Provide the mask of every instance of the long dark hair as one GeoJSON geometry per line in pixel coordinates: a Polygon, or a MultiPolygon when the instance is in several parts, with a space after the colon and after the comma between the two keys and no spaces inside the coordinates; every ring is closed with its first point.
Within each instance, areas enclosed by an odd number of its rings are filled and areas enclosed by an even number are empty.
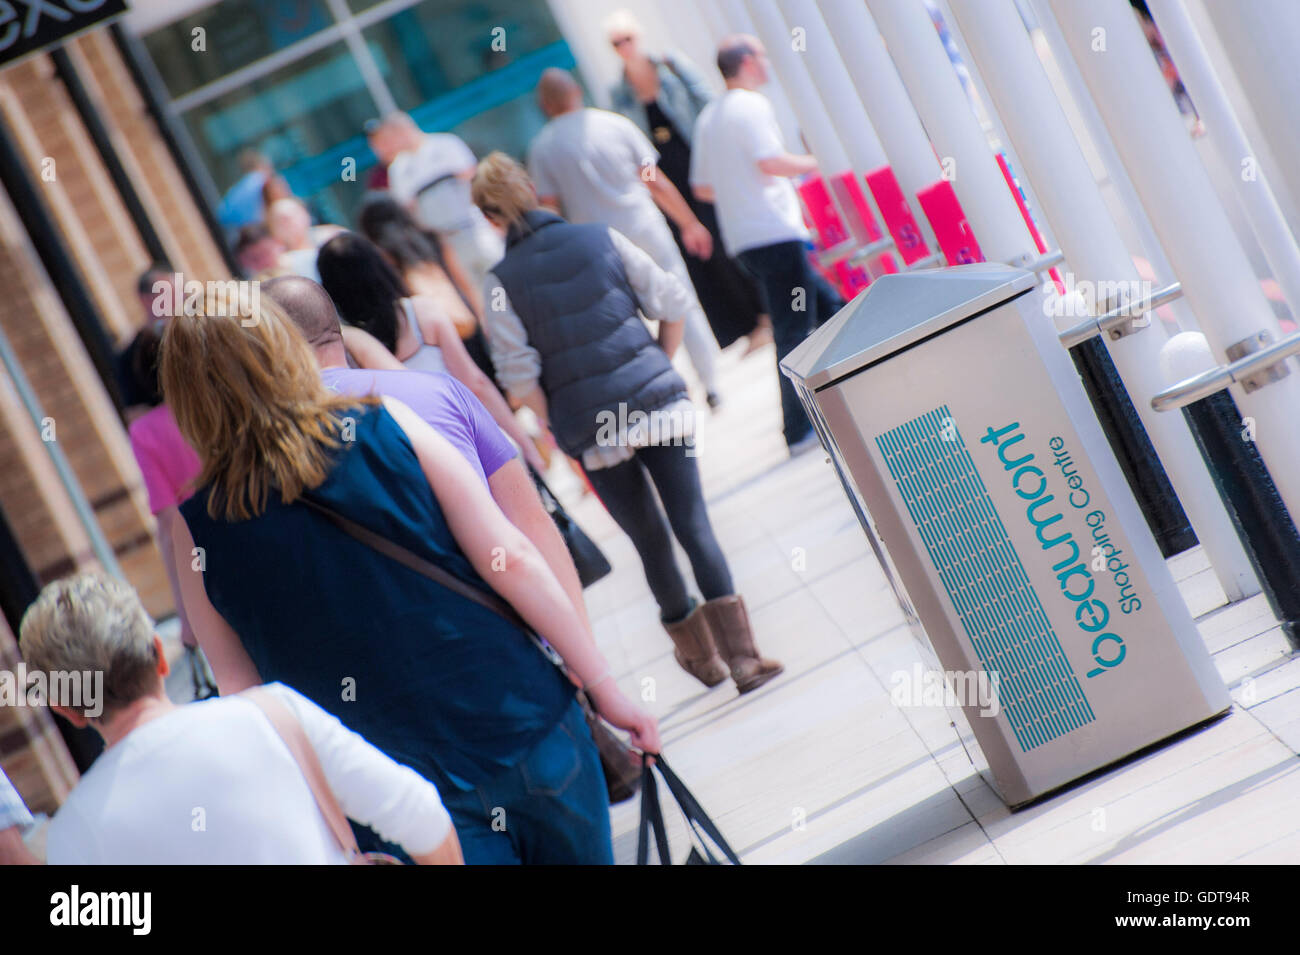
{"type": "Polygon", "coordinates": [[[422,227],[406,208],[386,192],[373,192],[364,197],[357,219],[358,231],[385,252],[398,269],[403,272],[421,265],[431,263],[445,268],[440,238],[435,233],[422,227]]]}
{"type": "Polygon", "coordinates": [[[395,352],[398,333],[398,301],[410,294],[401,276],[385,258],[375,244],[357,233],[344,232],[332,238],[321,247],[317,261],[321,283],[333,300],[341,318],[348,324],[368,332],[390,350],[395,352]]]}

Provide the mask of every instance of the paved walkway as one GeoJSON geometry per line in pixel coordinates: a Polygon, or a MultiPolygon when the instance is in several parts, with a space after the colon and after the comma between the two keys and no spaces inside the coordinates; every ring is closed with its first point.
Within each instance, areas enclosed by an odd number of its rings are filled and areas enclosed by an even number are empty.
{"type": "MultiPolygon", "coordinates": [[[[780,436],[777,392],[770,347],[742,360],[735,348],[723,356],[725,407],[705,424],[699,459],[713,521],[764,650],[786,663],[786,674],[743,699],[729,682],[707,691],[676,666],[632,547],[596,501],[569,485],[561,491],[580,523],[604,548],[616,570],[586,593],[597,637],[626,692],[643,698],[661,720],[665,754],[747,863],[1297,862],[1300,857],[1300,660],[1290,651],[1261,596],[1228,607],[1199,550],[1178,556],[1170,565],[1237,704],[1222,720],[1013,815],[974,771],[943,708],[897,708],[890,702],[890,676],[921,661],[913,639],[825,456],[819,450],[788,461],[780,436]]],[[[638,804],[635,799],[612,809],[617,861],[634,862],[638,804]]],[[[684,826],[671,808],[667,814],[677,862],[687,853],[684,826]]]]}

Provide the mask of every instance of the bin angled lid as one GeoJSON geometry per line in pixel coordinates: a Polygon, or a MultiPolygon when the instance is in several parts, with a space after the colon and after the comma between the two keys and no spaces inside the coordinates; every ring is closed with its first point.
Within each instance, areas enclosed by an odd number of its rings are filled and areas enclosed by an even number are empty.
{"type": "Polygon", "coordinates": [[[1033,272],[996,263],[978,263],[962,266],[883,275],[812,334],[781,362],[782,371],[795,381],[815,390],[860,368],[877,361],[970,316],[1012,298],[1038,284],[1033,272]]]}

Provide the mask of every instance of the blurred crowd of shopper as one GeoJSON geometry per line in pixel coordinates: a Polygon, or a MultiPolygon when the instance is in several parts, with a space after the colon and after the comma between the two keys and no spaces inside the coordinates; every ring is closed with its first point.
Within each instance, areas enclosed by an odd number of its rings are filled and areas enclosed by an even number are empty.
{"type": "MultiPolygon", "coordinates": [[[[73,725],[94,727],[108,746],[57,815],[48,835],[51,862],[354,862],[351,839],[330,825],[334,802],[355,823],[359,844],[427,863],[611,863],[608,774],[592,738],[599,719],[624,732],[635,750],[659,752],[657,721],[623,693],[595,641],[571,551],[538,494],[550,462],[562,454],[634,544],[678,664],[708,688],[729,680],[746,694],[783,672],[762,654],[707,511],[694,451],[698,412],[673,356],[682,345],[711,412],[727,405],[717,376],[720,347],[774,343],[777,361],[841,304],[813,267],[792,178],[816,172],[812,158],[788,152],[759,88],[766,81],[766,55],[755,37],[728,37],[717,54],[726,93],[714,98],[697,67],[679,54],[644,51],[637,21],[621,13],[607,21],[609,43],[624,65],[609,112],[584,106],[582,86],[564,70],[546,70],[536,92],[547,121],[523,163],[496,151],[480,161],[456,135],[424,131],[405,113],[377,118],[364,131],[376,159],[354,229],[317,222],[264,157],[250,153],[220,209],[241,266],[261,291],[242,313],[213,293],[174,317],[173,272],[162,262],[140,277],[144,324],[119,359],[131,431],[181,620],[197,697],[221,697],[178,707],[163,692],[168,659],[136,595],[122,583],[88,573],[49,585],[22,621],[21,648],[33,667],[106,673],[105,710],[58,708],[73,725]],[[693,588],[677,563],[674,540],[689,559],[693,588]]],[[[780,374],[785,441],[794,455],[816,440],[780,374]]]]}

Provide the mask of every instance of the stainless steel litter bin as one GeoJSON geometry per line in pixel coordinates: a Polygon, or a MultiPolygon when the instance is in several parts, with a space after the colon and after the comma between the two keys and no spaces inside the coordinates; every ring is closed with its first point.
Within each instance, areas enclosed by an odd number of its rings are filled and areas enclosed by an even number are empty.
{"type": "Polygon", "coordinates": [[[1030,272],[998,265],[981,265],[882,276],[781,362],[799,393],[910,619],[918,624],[956,692],[982,678],[996,688],[996,707],[961,697],[959,728],[975,763],[1009,806],[1017,806],[1222,712],[1231,705],[1228,695],[1108,446],[1030,272]]]}

